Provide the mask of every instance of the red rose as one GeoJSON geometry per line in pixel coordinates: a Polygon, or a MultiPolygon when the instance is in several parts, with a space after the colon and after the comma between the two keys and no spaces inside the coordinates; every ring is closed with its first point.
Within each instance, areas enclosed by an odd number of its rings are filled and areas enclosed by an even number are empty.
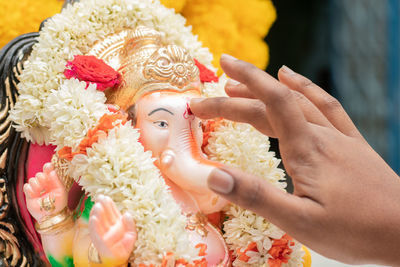
{"type": "Polygon", "coordinates": [[[195,64],[199,69],[200,73],[200,80],[202,83],[207,82],[218,82],[219,78],[215,75],[215,73],[210,70],[198,61],[195,59],[194,58],[195,64]]]}
{"type": "Polygon", "coordinates": [[[95,57],[96,56],[92,56],[76,55],[72,61],[68,61],[66,67],[68,68],[63,72],[67,79],[75,78],[81,81],[85,81],[88,85],[91,83],[97,84],[97,90],[103,91],[109,88],[114,88],[120,84],[121,80],[121,75],[111,67],[102,60],[95,57]]]}

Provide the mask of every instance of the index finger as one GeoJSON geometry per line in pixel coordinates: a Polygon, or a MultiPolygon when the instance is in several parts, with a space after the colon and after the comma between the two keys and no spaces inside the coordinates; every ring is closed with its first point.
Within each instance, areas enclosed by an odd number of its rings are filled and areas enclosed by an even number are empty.
{"type": "Polygon", "coordinates": [[[256,97],[265,103],[267,110],[267,116],[273,130],[279,139],[290,139],[299,137],[307,128],[307,122],[302,112],[289,88],[278,81],[270,75],[251,64],[234,58],[228,55],[223,55],[221,58],[221,66],[227,75],[247,86],[254,95],[256,97]]]}

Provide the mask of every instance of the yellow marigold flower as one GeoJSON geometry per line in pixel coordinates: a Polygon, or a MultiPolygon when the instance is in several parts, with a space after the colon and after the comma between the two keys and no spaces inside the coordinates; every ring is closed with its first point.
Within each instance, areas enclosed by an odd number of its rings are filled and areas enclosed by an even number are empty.
{"type": "Polygon", "coordinates": [[[239,42],[237,42],[235,50],[232,55],[243,60],[250,62],[256,66],[261,69],[265,69],[267,67],[269,59],[269,49],[267,44],[260,38],[255,35],[249,34],[241,34],[241,38],[239,42]]]}
{"type": "Polygon", "coordinates": [[[160,2],[165,6],[169,8],[174,8],[177,13],[181,12],[186,2],[186,0],[161,0],[160,2]]]}
{"type": "Polygon", "coordinates": [[[237,0],[234,6],[234,12],[237,19],[238,24],[241,31],[251,32],[261,38],[264,38],[267,34],[273,23],[276,19],[276,11],[271,0],[237,0]]]}
{"type": "MultiPolygon", "coordinates": [[[[187,0],[185,6],[181,13],[186,17],[188,25],[192,25],[193,29],[193,33],[198,35],[204,46],[208,47],[214,56],[213,64],[219,68],[219,58],[222,53],[226,53],[231,54],[239,58],[250,62],[263,69],[266,67],[269,59],[268,46],[263,40],[276,18],[276,12],[271,0],[217,0],[213,1],[203,0],[187,0]]],[[[218,74],[223,73],[219,69],[218,74]]]]}
{"type": "Polygon", "coordinates": [[[22,34],[39,30],[40,23],[45,19],[59,12],[60,12],[63,2],[59,0],[16,0],[12,1],[6,0],[0,0],[0,48],[2,47],[14,38],[22,34]]]}
{"type": "Polygon", "coordinates": [[[235,43],[240,39],[239,33],[236,27],[237,25],[231,12],[222,6],[218,5],[212,5],[204,13],[196,12],[196,15],[188,15],[184,14],[187,20],[187,23],[193,27],[193,32],[198,35],[205,46],[210,48],[214,53],[218,53],[226,51],[233,51],[235,47],[235,43]]]}
{"type": "Polygon", "coordinates": [[[193,29],[193,33],[199,36],[199,40],[203,43],[204,46],[208,47],[214,56],[213,64],[219,67],[219,56],[223,53],[231,53],[235,50],[236,44],[240,38],[237,28],[237,23],[231,11],[222,5],[215,3],[208,5],[203,4],[201,1],[189,1],[183,11],[183,15],[186,17],[188,25],[192,25],[193,29]]]}

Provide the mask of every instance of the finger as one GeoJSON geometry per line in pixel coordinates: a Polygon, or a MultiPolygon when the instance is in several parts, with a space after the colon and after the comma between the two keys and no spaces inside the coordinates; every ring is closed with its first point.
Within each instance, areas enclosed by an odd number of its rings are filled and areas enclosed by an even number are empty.
{"type": "Polygon", "coordinates": [[[190,108],[195,115],[203,119],[211,119],[217,117],[222,117],[229,120],[240,122],[249,123],[264,134],[272,137],[276,136],[271,126],[267,117],[267,113],[265,104],[259,100],[255,99],[220,97],[215,98],[191,99],[190,108]]]}
{"type": "Polygon", "coordinates": [[[90,228],[91,228],[95,230],[99,236],[103,236],[106,232],[106,230],[100,220],[97,216],[93,215],[94,216],[91,216],[89,220],[89,224],[90,228]]]}
{"type": "Polygon", "coordinates": [[[315,105],[302,94],[296,91],[292,91],[296,100],[296,101],[300,107],[307,121],[311,123],[316,124],[320,126],[329,127],[333,128],[333,126],[327,119],[319,110],[315,105]]]}
{"type": "Polygon", "coordinates": [[[128,212],[125,212],[123,216],[122,221],[127,231],[132,233],[136,236],[137,233],[136,226],[135,222],[132,215],[128,212]]]}
{"type": "MultiPolygon", "coordinates": [[[[298,103],[307,121],[316,124],[323,126],[329,127],[333,127],[329,121],[326,118],[318,109],[313,103],[300,93],[296,91],[292,91],[295,95],[296,102],[298,103]]],[[[236,81],[229,79],[225,87],[226,94],[231,97],[237,97],[254,99],[255,98],[251,91],[247,87],[245,84],[241,84],[236,81]]]]}
{"type": "Polygon", "coordinates": [[[30,178],[28,182],[30,186],[34,192],[40,194],[42,190],[42,188],[39,184],[36,178],[30,178]]]}
{"type": "Polygon", "coordinates": [[[254,99],[256,98],[252,92],[250,91],[246,85],[239,83],[230,79],[229,79],[225,86],[225,91],[229,97],[237,97],[254,99]]]}
{"type": "Polygon", "coordinates": [[[31,187],[28,183],[25,183],[23,187],[23,190],[25,194],[26,198],[27,198],[31,199],[36,197],[40,195],[36,194],[35,194],[31,187]]]}
{"type": "Polygon", "coordinates": [[[111,198],[107,196],[102,196],[101,203],[103,204],[104,210],[107,213],[110,220],[111,224],[115,224],[115,223],[121,216],[121,215],[115,204],[111,198]]]}
{"type": "Polygon", "coordinates": [[[103,207],[101,203],[99,202],[97,202],[93,207],[90,216],[95,216],[100,220],[103,225],[105,229],[107,229],[112,225],[106,213],[105,212],[103,207]]]}
{"type": "Polygon", "coordinates": [[[264,217],[284,230],[294,233],[298,224],[304,217],[308,210],[306,205],[301,198],[287,193],[273,186],[265,180],[260,178],[229,167],[224,167],[212,171],[208,178],[208,184],[209,188],[226,199],[244,208],[251,210],[264,217]]]}
{"type": "Polygon", "coordinates": [[[256,97],[265,103],[267,107],[267,113],[269,122],[274,132],[278,138],[294,141],[300,138],[304,141],[304,135],[308,130],[307,123],[290,89],[285,86],[268,74],[251,64],[226,55],[221,56],[221,66],[228,76],[246,85],[256,97]]]}
{"type": "Polygon", "coordinates": [[[53,170],[49,172],[49,173],[46,177],[46,181],[49,187],[52,188],[57,188],[64,187],[64,185],[62,183],[59,179],[58,175],[57,175],[56,171],[53,170]]]}
{"type": "MultiPolygon", "coordinates": [[[[276,137],[276,136],[268,120],[266,108],[265,104],[260,101],[255,99],[219,97],[216,98],[192,99],[190,105],[192,112],[197,116],[203,119],[209,119],[222,116],[226,119],[240,122],[249,123],[262,133],[271,137],[276,137]]],[[[328,127],[333,127],[330,123],[312,103],[299,92],[293,91],[297,102],[305,116],[308,122],[328,127]]]]}
{"type": "Polygon", "coordinates": [[[321,88],[308,79],[301,75],[296,73],[287,67],[283,66],[278,73],[279,80],[283,83],[287,85],[290,89],[298,91],[310,100],[322,113],[331,123],[334,127],[346,135],[351,136],[361,136],[361,135],[350,118],[341,105],[339,101],[338,101],[321,88]]]}
{"type": "Polygon", "coordinates": [[[46,180],[47,180],[45,175],[44,174],[40,172],[41,173],[38,173],[36,174],[36,178],[38,183],[41,187],[45,187],[46,185],[46,180]]]}
{"type": "Polygon", "coordinates": [[[109,227],[104,235],[104,241],[108,244],[113,244],[117,243],[122,240],[123,236],[124,238],[125,230],[123,226],[122,228],[122,223],[120,222],[119,222],[111,227],[109,227]]]}
{"type": "Polygon", "coordinates": [[[49,174],[52,170],[53,172],[54,168],[51,162],[47,162],[49,163],[44,164],[43,168],[43,172],[46,174],[49,174]]]}

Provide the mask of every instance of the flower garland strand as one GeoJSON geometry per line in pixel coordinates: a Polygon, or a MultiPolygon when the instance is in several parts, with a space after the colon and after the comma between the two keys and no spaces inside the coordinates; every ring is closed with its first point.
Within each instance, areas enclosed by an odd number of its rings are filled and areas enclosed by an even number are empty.
{"type": "Polygon", "coordinates": [[[86,149],[86,154],[76,154],[71,161],[71,174],[94,200],[100,194],[106,195],[112,198],[121,212],[129,211],[133,215],[138,232],[138,237],[133,255],[135,264],[160,264],[166,252],[173,252],[175,256],[189,261],[196,260],[197,251],[191,246],[185,233],[186,219],[181,212],[179,205],[175,202],[159,172],[153,163],[150,151],[145,152],[143,146],[138,142],[139,132],[128,122],[124,124],[117,120],[111,130],[86,149]]]}

